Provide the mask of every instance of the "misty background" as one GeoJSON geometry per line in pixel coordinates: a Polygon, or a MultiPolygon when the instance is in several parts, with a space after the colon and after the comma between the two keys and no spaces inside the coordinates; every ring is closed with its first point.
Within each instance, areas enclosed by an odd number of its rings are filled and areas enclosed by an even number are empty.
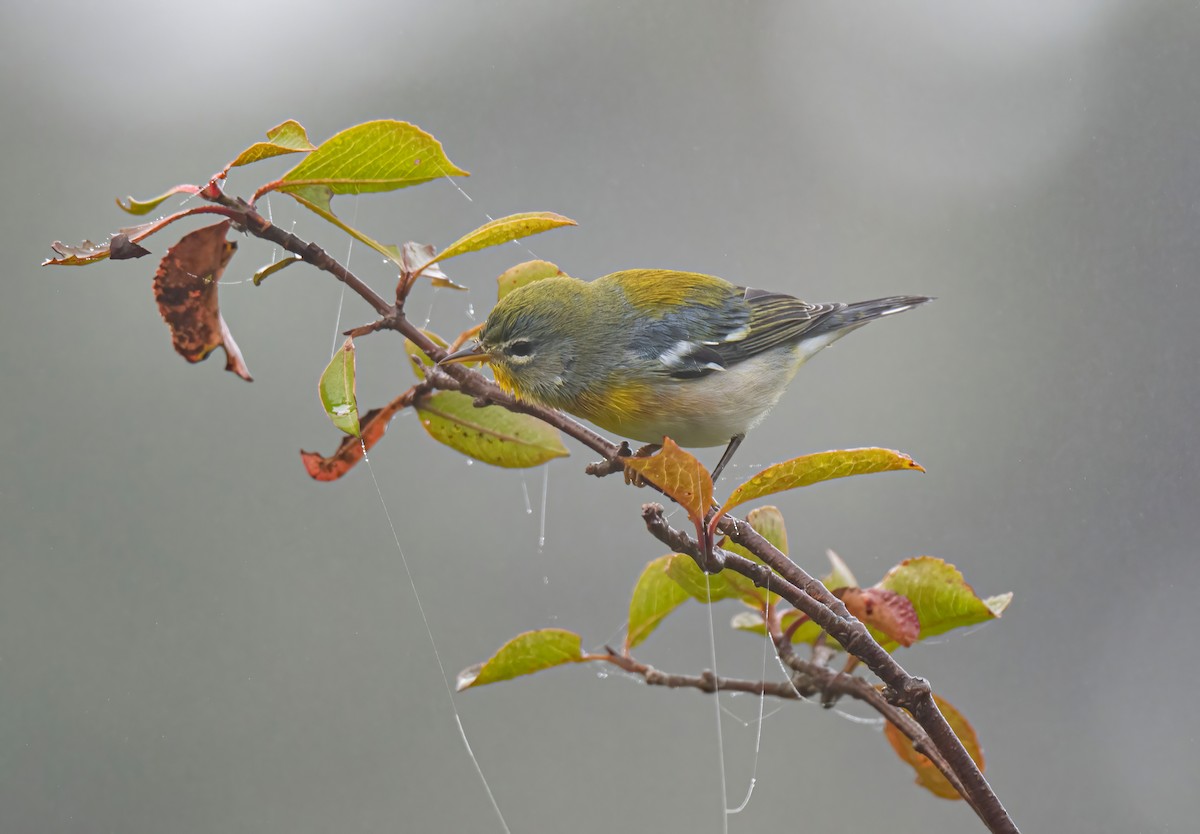
{"type": "MultiPolygon", "coordinates": [[[[902,558],[927,553],[955,563],[981,595],[1016,592],[1004,620],[900,651],[899,660],[971,719],[985,746],[988,777],[1019,825],[1031,831],[1187,832],[1200,814],[1197,708],[1200,469],[1200,280],[1200,9],[1174,2],[641,3],[529,2],[115,3],[5,3],[0,13],[5,265],[0,327],[0,824],[4,832],[497,832],[501,829],[459,738],[447,694],[371,474],[363,466],[335,485],[310,481],[297,450],[333,451],[339,439],[314,396],[336,332],[371,320],[371,310],[328,276],[297,266],[256,287],[245,281],[272,257],[270,245],[242,238],[219,299],[256,382],[223,372],[223,355],[194,367],[173,353],[149,286],[158,258],[188,226],[149,239],[153,257],[76,269],[39,269],[52,241],[99,240],[130,221],[111,200],[204,180],[280,120],[297,118],[315,141],[368,118],[404,118],[433,133],[471,178],[405,190],[334,201],[339,215],[381,240],[447,243],[491,217],[535,209],[562,212],[580,225],[446,264],[470,294],[422,289],[409,310],[448,337],[486,316],[501,270],[534,254],[586,279],[633,266],[696,270],[818,301],[928,293],[938,302],[854,334],[808,364],[767,422],[749,437],[718,492],[774,460],[831,448],[878,445],[909,452],[929,473],[849,479],[779,496],[795,560],[820,575],[833,547],[868,585],[902,558]]],[[[587,648],[618,640],[635,577],[663,549],[643,530],[637,510],[650,494],[582,476],[588,451],[523,474],[476,464],[429,440],[411,414],[400,416],[370,458],[450,677],[523,630],[556,625],[582,633],[587,648]]],[[[581,665],[454,696],[471,744],[513,832],[721,831],[716,732],[711,697],[652,688],[581,665]]],[[[968,809],[918,790],[877,729],[806,704],[768,704],[754,796],[730,830],[983,831],[968,809]]],[[[710,665],[704,608],[686,604],[637,653],[663,670],[695,674],[710,665]]],[[[279,195],[269,202],[276,222],[324,245],[387,296],[396,277],[378,256],[279,195]]],[[[373,408],[411,382],[399,338],[383,333],[359,341],[359,402],[373,408]]],[[[741,801],[753,771],[758,699],[722,697],[730,805],[741,801]]],[[[736,604],[716,608],[718,671],[750,678],[761,674],[761,643],[724,627],[736,604]]],[[[243,194],[293,164],[288,158],[234,173],[229,191],[243,194]]]]}

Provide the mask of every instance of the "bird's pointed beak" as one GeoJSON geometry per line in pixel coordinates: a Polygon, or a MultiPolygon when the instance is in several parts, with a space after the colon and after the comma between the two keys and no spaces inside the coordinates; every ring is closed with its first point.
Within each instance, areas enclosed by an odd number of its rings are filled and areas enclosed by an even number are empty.
{"type": "Polygon", "coordinates": [[[471,362],[476,361],[490,361],[491,353],[483,349],[482,345],[477,342],[475,342],[449,354],[437,363],[439,366],[447,364],[471,362]]]}

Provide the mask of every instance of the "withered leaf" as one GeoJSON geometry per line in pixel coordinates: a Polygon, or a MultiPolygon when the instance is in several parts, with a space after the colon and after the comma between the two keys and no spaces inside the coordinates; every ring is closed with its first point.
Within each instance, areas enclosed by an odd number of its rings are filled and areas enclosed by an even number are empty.
{"type": "Polygon", "coordinates": [[[349,436],[344,438],[332,456],[325,457],[315,452],[301,451],[302,461],[309,475],[317,481],[332,481],[341,478],[363,457],[363,447],[369,450],[382,438],[395,414],[411,402],[412,391],[409,390],[383,407],[370,410],[360,420],[361,438],[349,436]]]}
{"type": "Polygon", "coordinates": [[[833,591],[834,595],[840,598],[851,614],[865,624],[875,629],[900,645],[907,647],[913,645],[920,635],[920,622],[912,602],[906,597],[896,592],[881,588],[842,587],[833,591]]]}
{"type": "Polygon", "coordinates": [[[194,363],[204,360],[216,347],[223,347],[227,357],[226,369],[248,381],[252,379],[240,351],[219,311],[217,292],[219,279],[236,249],[236,243],[225,240],[231,222],[226,221],[188,233],[166,253],[155,275],[153,286],[160,313],[170,329],[175,350],[188,361],[194,363]]]}
{"type": "Polygon", "coordinates": [[[134,259],[150,254],[150,250],[130,240],[127,234],[120,233],[113,236],[109,242],[109,256],[111,260],[134,259]]]}

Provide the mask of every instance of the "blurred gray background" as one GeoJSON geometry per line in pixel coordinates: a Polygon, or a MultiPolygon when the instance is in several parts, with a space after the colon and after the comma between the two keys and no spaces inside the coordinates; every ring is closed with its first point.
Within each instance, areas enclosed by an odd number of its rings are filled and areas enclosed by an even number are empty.
{"type": "MultiPolygon", "coordinates": [[[[111,200],[202,180],[282,119],[298,118],[316,140],[367,118],[405,118],[434,133],[463,168],[468,201],[448,181],[334,204],[380,240],[446,243],[494,215],[553,209],[581,225],[447,265],[471,295],[423,290],[411,307],[449,335],[483,317],[494,298],[494,275],[533,252],[584,278],[639,265],[693,269],[822,301],[924,292],[937,303],[858,333],[816,358],[740,453],[732,478],[795,453],[876,444],[909,451],[929,472],[842,481],[779,497],[797,560],[819,573],[831,546],[870,584],[900,558],[927,553],[955,562],[982,594],[1016,592],[1003,621],[901,652],[901,661],[967,714],[984,740],[992,783],[1025,831],[1192,831],[1199,812],[1197,740],[1200,340],[1194,321],[1200,301],[1200,9],[1176,2],[688,3],[528,2],[4,3],[0,28],[6,274],[0,320],[0,830],[7,832],[500,832],[466,752],[379,498],[365,467],[333,486],[308,480],[296,451],[332,451],[338,440],[314,397],[338,321],[340,285],[306,268],[221,288],[221,306],[257,380],[250,386],[222,370],[222,357],[192,368],[172,352],[149,285],[170,233],[150,239],[155,257],[82,269],[38,269],[53,240],[100,239],[128,221],[111,200]]],[[[586,450],[550,466],[544,546],[538,547],[543,473],[493,470],[432,443],[410,415],[399,417],[371,459],[450,675],[520,631],[553,625],[579,630],[590,647],[617,639],[635,576],[663,549],[642,530],[636,510],[648,494],[583,477],[586,450]]],[[[509,824],[515,832],[721,831],[713,701],[577,667],[455,696],[465,728],[509,824]]],[[[765,722],[755,795],[730,830],[921,831],[982,831],[967,809],[919,791],[877,730],[806,705],[787,704],[765,722]]],[[[638,654],[668,671],[697,673],[708,665],[707,618],[687,605],[638,654]]],[[[723,698],[730,803],[740,802],[753,770],[757,700],[723,698]]],[[[384,334],[360,342],[360,400],[369,408],[409,383],[398,340],[384,334]]],[[[720,672],[758,675],[761,644],[723,628],[735,607],[717,609],[720,672]]],[[[347,238],[276,196],[274,218],[346,257],[347,238]]],[[[243,282],[271,257],[271,247],[247,239],[224,278],[243,282]]],[[[395,275],[359,245],[349,263],[386,295],[395,275]]],[[[289,164],[240,172],[230,186],[242,194],[289,164]]],[[[348,295],[340,327],[367,322],[370,310],[348,295]]]]}

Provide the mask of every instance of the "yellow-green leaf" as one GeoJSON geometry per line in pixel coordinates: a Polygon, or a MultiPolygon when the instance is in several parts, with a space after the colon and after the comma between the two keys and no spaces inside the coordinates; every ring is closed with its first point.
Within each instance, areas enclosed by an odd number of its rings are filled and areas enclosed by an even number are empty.
{"type": "Polygon", "coordinates": [[[755,586],[749,580],[731,571],[724,571],[714,574],[705,574],[698,566],[693,558],[684,554],[672,554],[668,558],[664,569],[669,578],[691,597],[702,603],[715,602],[724,599],[741,598],[756,591],[755,586]]]}
{"type": "Polygon", "coordinates": [[[285,174],[276,185],[279,190],[290,192],[313,186],[325,186],[334,194],[356,194],[387,191],[423,183],[448,175],[466,176],[467,172],[457,167],[447,158],[441,145],[434,137],[414,125],[397,120],[380,120],[364,123],[341,131],[322,143],[295,167],[285,174]]]}
{"type": "Polygon", "coordinates": [[[268,277],[304,259],[297,255],[290,255],[257,270],[252,277],[252,281],[255,286],[259,285],[268,277]]]}
{"type": "MultiPolygon", "coordinates": [[[[424,379],[424,375],[417,365],[418,361],[424,368],[431,368],[435,363],[415,344],[406,337],[404,345],[406,353],[410,358],[409,364],[414,374],[419,381],[424,379]]],[[[421,331],[433,342],[444,349],[448,347],[448,343],[438,335],[428,330],[421,331]]]]}
{"type": "MultiPolygon", "coordinates": [[[[787,534],[783,517],[778,508],[771,506],[764,506],[751,511],[746,518],[751,527],[783,554],[788,554],[787,534]]],[[[761,560],[747,549],[725,537],[720,544],[722,548],[762,565],[761,560]]],[[[747,580],[753,589],[753,600],[744,598],[750,604],[760,606],[763,602],[764,590],[753,586],[747,580]]],[[[774,602],[780,599],[776,593],[771,592],[769,601],[774,602]]]]}
{"type": "Polygon", "coordinates": [[[198,193],[200,189],[196,185],[182,184],[170,189],[162,194],[144,201],[140,201],[130,196],[126,197],[124,202],[119,198],[115,201],[119,208],[132,215],[145,215],[160,205],[164,201],[177,194],[184,194],[193,195],[198,193]]]}
{"type": "Polygon", "coordinates": [[[335,427],[352,436],[359,437],[361,433],[360,429],[355,387],[355,350],[352,338],[347,338],[342,346],[336,353],[321,376],[319,383],[319,393],[322,404],[335,427]]]}
{"type": "Polygon", "coordinates": [[[702,527],[704,517],[712,503],[713,485],[709,473],[697,459],[682,449],[671,438],[665,438],[662,449],[652,457],[642,458],[633,457],[625,459],[626,470],[632,470],[647,481],[655,485],[687,511],[688,515],[698,527],[702,527]]]}
{"type": "Polygon", "coordinates": [[[506,643],[488,660],[459,672],[456,682],[457,691],[510,679],[556,666],[583,661],[580,635],[561,629],[542,629],[521,634],[506,643]]]}
{"type": "Polygon", "coordinates": [[[400,247],[392,244],[383,244],[345,223],[332,211],[331,202],[334,192],[330,187],[323,185],[314,185],[292,189],[286,192],[299,203],[361,242],[388,258],[399,267],[403,267],[404,261],[400,247]]]}
{"type": "Polygon", "coordinates": [[[890,570],[875,587],[897,592],[911,600],[920,623],[920,639],[925,639],[956,628],[968,626],[998,618],[1012,600],[1011,592],[984,600],[980,598],[955,566],[935,557],[921,556],[905,560],[890,570]]]}
{"type": "MultiPolygon", "coordinates": [[[[939,797],[952,800],[962,798],[949,782],[927,757],[916,751],[911,741],[891,723],[885,723],[884,728],[887,739],[899,757],[916,771],[916,783],[939,797]]],[[[961,713],[948,702],[935,694],[933,698],[947,722],[981,772],[985,771],[985,763],[981,746],[973,728],[961,713]]]]}
{"type": "Polygon", "coordinates": [[[567,225],[577,225],[575,221],[552,212],[528,212],[511,215],[490,221],[457,240],[416,271],[419,272],[431,263],[443,261],[461,254],[499,245],[567,225]]]}
{"type": "Polygon", "coordinates": [[[529,415],[511,412],[499,406],[476,408],[471,397],[456,391],[441,391],[422,398],[416,405],[422,425],[433,438],[470,457],[497,466],[512,468],[532,467],[568,454],[556,429],[529,415]]]}
{"type": "Polygon", "coordinates": [[[625,646],[627,652],[644,641],[673,610],[688,599],[688,593],[667,574],[667,565],[674,558],[675,554],[668,554],[648,563],[637,581],[630,601],[625,646]]]}
{"type": "Polygon", "coordinates": [[[926,471],[908,456],[896,451],[879,448],[836,450],[806,455],[765,468],[734,490],[722,508],[722,513],[745,502],[780,492],[828,480],[856,475],[898,470],[926,471]]]}
{"type": "Polygon", "coordinates": [[[509,268],[497,278],[498,290],[498,300],[503,298],[509,293],[516,289],[539,280],[552,277],[564,276],[566,274],[554,264],[543,260],[534,260],[521,263],[509,268]]]}
{"type": "Polygon", "coordinates": [[[288,120],[267,131],[267,142],[256,142],[244,150],[231,162],[227,165],[222,174],[226,173],[230,169],[280,155],[302,152],[311,152],[317,148],[311,143],[303,126],[293,120],[288,120]]]}

